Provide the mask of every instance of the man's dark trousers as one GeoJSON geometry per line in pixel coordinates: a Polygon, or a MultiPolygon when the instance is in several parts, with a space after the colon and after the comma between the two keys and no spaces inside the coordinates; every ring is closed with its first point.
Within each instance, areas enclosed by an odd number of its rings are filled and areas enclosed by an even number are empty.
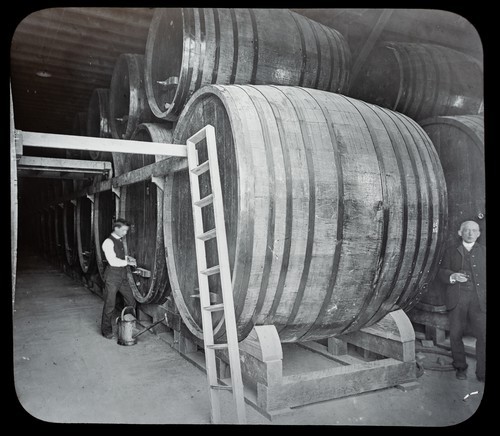
{"type": "Polygon", "coordinates": [[[112,316],[115,306],[117,293],[120,292],[124,298],[125,306],[131,306],[135,308],[136,302],[127,279],[126,267],[113,267],[108,265],[104,275],[105,286],[104,293],[104,303],[101,326],[101,331],[103,335],[108,335],[112,333],[112,316]]]}
{"type": "Polygon", "coordinates": [[[469,290],[460,290],[459,303],[449,312],[450,332],[450,342],[453,358],[453,364],[456,369],[466,369],[467,367],[464,345],[462,338],[465,332],[465,327],[469,325],[471,332],[476,338],[476,375],[479,377],[485,377],[485,358],[486,312],[481,311],[477,294],[473,289],[469,290]]]}

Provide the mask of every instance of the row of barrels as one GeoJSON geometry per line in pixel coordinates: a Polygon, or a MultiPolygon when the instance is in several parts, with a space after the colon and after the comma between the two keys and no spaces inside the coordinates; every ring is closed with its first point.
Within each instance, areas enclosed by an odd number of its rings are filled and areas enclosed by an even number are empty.
{"type": "Polygon", "coordinates": [[[96,89],[90,99],[86,130],[88,135],[129,139],[137,126],[144,122],[176,121],[192,94],[202,87],[211,84],[253,84],[298,86],[338,93],[402,113],[417,121],[437,116],[475,115],[483,112],[483,82],[482,65],[473,57],[453,49],[433,44],[383,41],[375,46],[355,77],[351,80],[352,57],[348,44],[340,32],[286,9],[271,9],[169,8],[156,10],[151,22],[144,54],[123,54],[117,59],[109,89],[96,89]]]}
{"type": "MultiPolygon", "coordinates": [[[[481,73],[455,81],[453,63],[459,60],[476,72],[477,63],[458,52],[418,44],[414,51],[407,44],[391,63],[372,62],[357,77],[365,77],[362,85],[373,79],[379,90],[375,97],[391,95],[383,81],[397,77],[386,69],[382,75],[372,70],[392,64],[398,68],[400,85],[395,101],[376,101],[349,80],[350,52],[340,33],[286,10],[278,10],[168,9],[154,13],[144,55],[121,55],[112,76],[109,94],[97,89],[88,108],[86,135],[182,143],[206,124],[214,125],[216,132],[239,336],[243,339],[255,324],[275,324],[283,341],[311,340],[353,331],[377,321],[396,308],[407,309],[422,297],[434,275],[448,232],[448,200],[462,194],[467,209],[467,192],[450,195],[457,182],[452,138],[446,145],[443,136],[429,138],[429,131],[448,125],[443,116],[432,121],[419,121],[427,116],[480,111],[482,95],[470,82],[480,80],[481,73]],[[346,96],[357,93],[359,100],[346,96]]],[[[161,303],[171,291],[184,321],[193,334],[201,337],[200,301],[195,298],[197,283],[189,184],[186,171],[166,179],[164,193],[149,181],[123,188],[117,209],[112,193],[77,200],[75,222],[80,262],[94,258],[99,266],[103,264],[100,244],[110,231],[110,215],[99,211],[107,207],[134,223],[127,237],[127,249],[152,275],[150,280],[128,274],[137,301],[161,303]],[[81,230],[84,215],[91,235],[81,230]]],[[[114,170],[117,175],[155,161],[153,156],[113,154],[114,170]]],[[[216,245],[207,242],[208,263],[217,264],[216,245]]],[[[224,337],[224,318],[214,318],[216,337],[224,337]]],[[[221,298],[216,276],[210,278],[214,299],[221,298]]],[[[203,211],[206,230],[213,224],[209,212],[203,211]]],[[[482,124],[482,116],[466,116],[469,123],[482,124]]],[[[209,181],[201,177],[202,194],[208,191],[209,181]]],[[[462,125],[466,120],[453,115],[446,118],[462,125]]],[[[476,153],[463,138],[464,151],[476,153]]],[[[467,166],[457,171],[470,173],[478,169],[467,166]]],[[[485,210],[479,192],[477,210],[485,210]]],[[[207,157],[202,143],[199,158],[207,157]]],[[[462,208],[460,219],[471,215],[462,208]]],[[[458,138],[463,130],[449,131],[458,138]]],[[[388,53],[398,53],[394,45],[388,53]]]]}

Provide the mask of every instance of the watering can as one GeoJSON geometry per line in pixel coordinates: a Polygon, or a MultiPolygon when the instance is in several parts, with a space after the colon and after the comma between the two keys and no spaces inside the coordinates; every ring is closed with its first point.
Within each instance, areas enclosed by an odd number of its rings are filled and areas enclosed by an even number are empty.
{"type": "Polygon", "coordinates": [[[167,321],[167,317],[165,312],[164,318],[160,319],[148,327],[140,331],[134,335],[133,332],[136,323],[135,312],[134,308],[130,306],[126,306],[122,311],[121,316],[116,319],[118,330],[118,344],[123,345],[133,345],[137,343],[137,337],[146,331],[150,329],[164,320],[167,321]],[[130,309],[135,313],[132,315],[129,313],[125,314],[126,309],[130,309]]]}
{"type": "Polygon", "coordinates": [[[133,335],[133,331],[136,323],[135,310],[132,306],[127,306],[122,309],[121,316],[116,318],[116,320],[118,331],[118,345],[133,345],[136,343],[136,339],[133,335]],[[133,312],[133,316],[131,313],[125,313],[127,312],[133,312]]]}

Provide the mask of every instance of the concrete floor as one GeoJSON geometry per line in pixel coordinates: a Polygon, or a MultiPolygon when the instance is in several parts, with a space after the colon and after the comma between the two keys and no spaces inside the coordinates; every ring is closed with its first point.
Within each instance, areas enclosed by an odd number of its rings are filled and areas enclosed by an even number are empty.
{"type": "MultiPolygon", "coordinates": [[[[209,405],[205,373],[186,360],[156,335],[148,332],[140,336],[135,346],[125,347],[100,336],[101,299],[40,258],[32,254],[19,257],[15,306],[13,316],[13,367],[16,393],[20,404],[30,415],[39,420],[60,423],[209,424],[209,405]]],[[[406,392],[392,388],[295,408],[291,414],[277,417],[271,422],[247,404],[248,424],[315,425],[448,426],[465,421],[475,413],[482,401],[484,385],[476,380],[474,375],[475,361],[470,359],[469,378],[465,381],[456,380],[454,372],[425,371],[422,377],[418,378],[419,388],[406,392]],[[464,401],[464,395],[475,391],[479,392],[464,401]]],[[[230,423],[234,416],[230,393],[224,392],[223,409],[225,422],[230,423]]]]}

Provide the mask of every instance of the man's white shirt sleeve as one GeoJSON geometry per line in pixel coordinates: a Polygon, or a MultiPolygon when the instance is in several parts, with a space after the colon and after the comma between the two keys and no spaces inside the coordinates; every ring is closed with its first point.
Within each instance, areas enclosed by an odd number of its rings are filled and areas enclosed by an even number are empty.
{"type": "Polygon", "coordinates": [[[109,239],[107,239],[103,242],[102,246],[106,259],[108,262],[110,266],[117,267],[122,267],[127,266],[127,261],[123,259],[118,258],[116,255],[113,242],[109,239]]]}

